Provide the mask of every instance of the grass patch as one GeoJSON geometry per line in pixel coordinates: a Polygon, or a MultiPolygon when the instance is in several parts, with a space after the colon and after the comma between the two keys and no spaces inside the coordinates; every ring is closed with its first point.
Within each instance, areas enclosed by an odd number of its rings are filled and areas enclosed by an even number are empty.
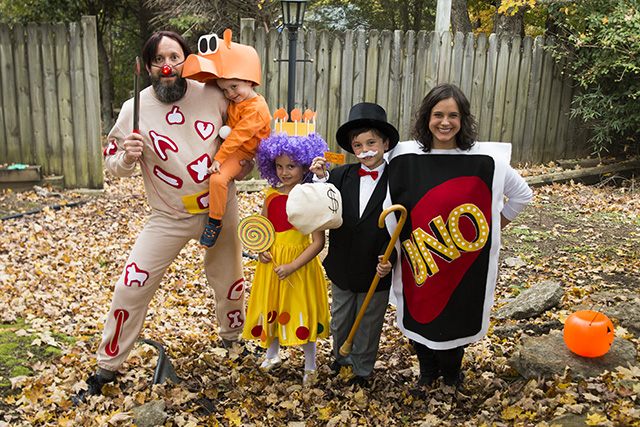
{"type": "Polygon", "coordinates": [[[75,339],[66,335],[58,333],[49,334],[29,331],[30,327],[22,318],[12,324],[0,324],[0,396],[5,396],[11,393],[10,378],[24,375],[29,376],[35,374],[31,367],[38,362],[46,362],[60,355],[61,350],[57,347],[61,344],[75,344],[75,339]]]}

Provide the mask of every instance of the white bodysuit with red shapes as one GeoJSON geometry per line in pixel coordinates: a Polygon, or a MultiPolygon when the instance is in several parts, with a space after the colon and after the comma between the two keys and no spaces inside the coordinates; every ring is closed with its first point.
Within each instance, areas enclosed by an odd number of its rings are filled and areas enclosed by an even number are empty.
{"type": "MultiPolygon", "coordinates": [[[[226,122],[227,101],[217,86],[188,81],[187,94],[175,104],[165,104],[156,99],[148,87],[140,93],[140,134],[145,138],[141,166],[147,200],[152,209],[152,213],[133,247],[115,288],[98,353],[98,367],[116,371],[128,356],[143,326],[149,303],[159,286],[165,272],[185,245],[192,239],[198,240],[208,219],[208,169],[219,145],[218,130],[226,122]]],[[[242,249],[237,235],[238,207],[234,182],[231,182],[223,228],[216,247],[203,253],[206,278],[215,291],[216,313],[220,338],[237,340],[244,324],[244,281],[242,273],[242,249]]],[[[128,165],[124,162],[123,141],[132,132],[133,102],[129,100],[124,104],[115,125],[109,134],[104,156],[106,168],[113,176],[124,177],[136,173],[136,164],[128,165]]]]}

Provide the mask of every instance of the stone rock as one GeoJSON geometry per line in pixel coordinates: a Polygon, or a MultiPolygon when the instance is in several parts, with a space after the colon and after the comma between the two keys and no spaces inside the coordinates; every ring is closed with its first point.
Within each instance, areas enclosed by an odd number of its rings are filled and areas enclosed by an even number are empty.
{"type": "Polygon", "coordinates": [[[155,401],[133,408],[135,425],[138,427],[147,427],[164,426],[168,415],[164,411],[166,406],[164,400],[155,401]]]}
{"type": "Polygon", "coordinates": [[[563,324],[559,321],[553,320],[539,324],[534,324],[530,323],[510,325],[502,326],[498,326],[493,329],[493,334],[503,339],[514,336],[520,331],[529,335],[546,335],[552,330],[563,330],[563,324]]]}
{"type": "Polygon", "coordinates": [[[632,366],[640,367],[639,363],[635,360],[636,348],[632,343],[624,339],[615,337],[611,349],[605,355],[595,358],[589,358],[576,355],[567,348],[561,333],[537,337],[523,337],[521,343],[515,350],[508,363],[524,378],[550,377],[563,374],[568,365],[571,369],[571,374],[574,379],[581,380],[599,376],[605,371],[614,371],[619,366],[627,367],[632,366]]]}
{"type": "Polygon", "coordinates": [[[503,306],[499,308],[493,313],[493,317],[498,320],[512,319],[516,320],[529,318],[537,316],[543,313],[547,310],[556,306],[559,304],[564,294],[564,290],[559,282],[550,281],[546,281],[539,284],[534,285],[503,306]]]}
{"type": "Polygon", "coordinates": [[[602,310],[603,314],[607,315],[609,318],[618,320],[620,324],[636,337],[640,337],[640,304],[636,301],[624,301],[613,307],[607,307],[602,310]]]}
{"type": "Polygon", "coordinates": [[[509,257],[504,260],[504,261],[507,266],[512,267],[521,267],[526,265],[526,263],[522,258],[518,257],[509,257]]]}

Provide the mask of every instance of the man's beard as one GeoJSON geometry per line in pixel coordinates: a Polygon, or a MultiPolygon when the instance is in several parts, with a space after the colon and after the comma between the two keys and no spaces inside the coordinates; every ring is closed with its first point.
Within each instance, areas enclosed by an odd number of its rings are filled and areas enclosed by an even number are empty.
{"type": "Polygon", "coordinates": [[[158,99],[164,103],[172,103],[181,99],[187,91],[187,80],[178,75],[174,84],[167,85],[163,83],[158,75],[152,74],[150,77],[153,88],[158,99]]]}

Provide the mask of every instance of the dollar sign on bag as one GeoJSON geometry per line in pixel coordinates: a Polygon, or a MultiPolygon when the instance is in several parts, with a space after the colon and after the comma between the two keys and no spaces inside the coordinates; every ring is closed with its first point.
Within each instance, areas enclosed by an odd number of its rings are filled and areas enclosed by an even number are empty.
{"type": "Polygon", "coordinates": [[[339,203],[337,199],[336,198],[336,194],[334,190],[330,188],[327,191],[327,195],[331,201],[331,205],[327,207],[334,213],[335,213],[337,212],[339,207],[339,203]]]}

